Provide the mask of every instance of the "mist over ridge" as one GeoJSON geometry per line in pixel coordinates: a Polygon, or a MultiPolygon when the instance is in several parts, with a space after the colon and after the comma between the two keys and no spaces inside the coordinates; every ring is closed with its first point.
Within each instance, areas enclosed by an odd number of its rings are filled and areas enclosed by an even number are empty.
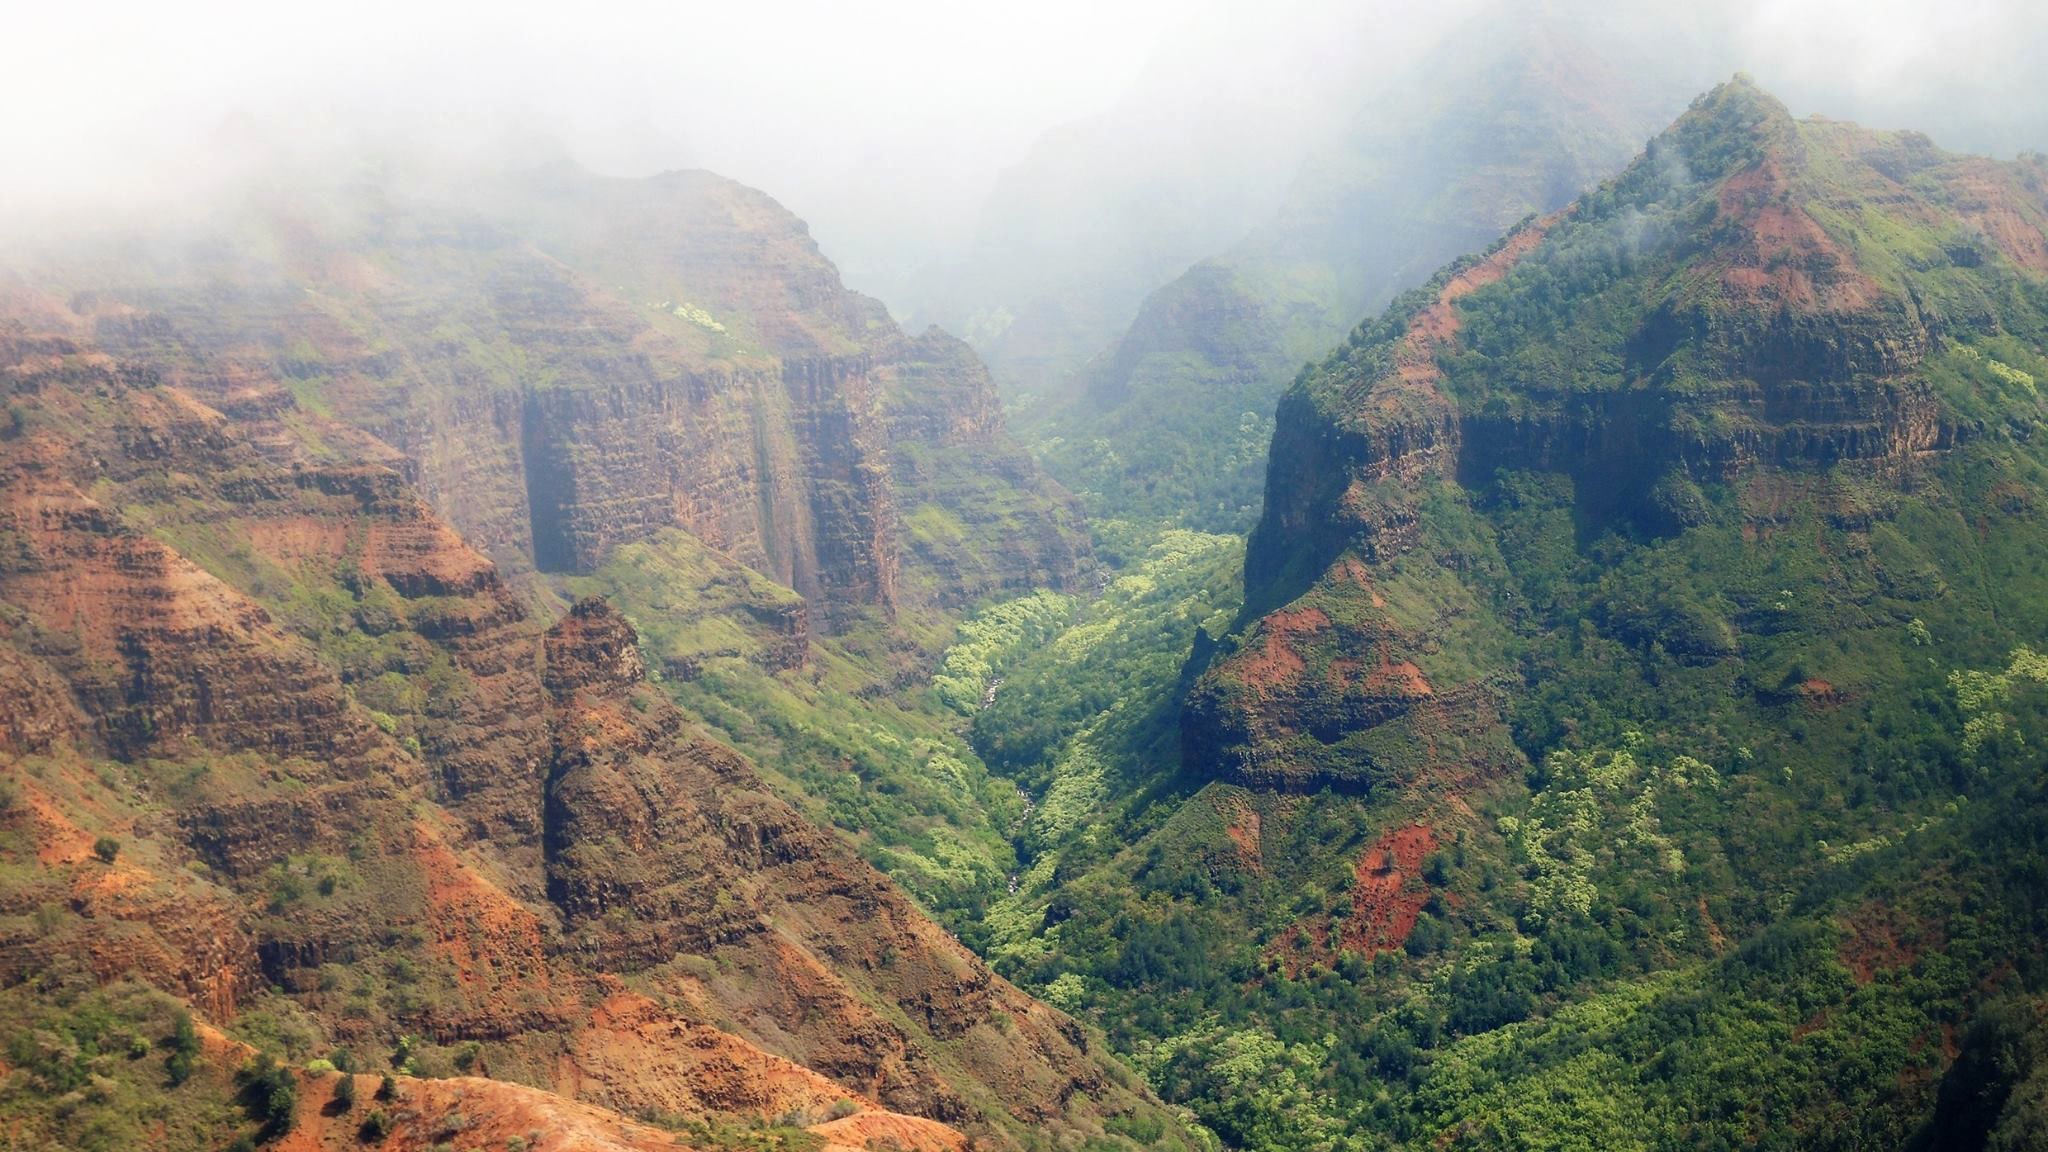
{"type": "Polygon", "coordinates": [[[2048,1152],[2048,387],[2048,7],[2035,0],[1272,0],[396,3],[322,9],[211,1],[34,7],[0,56],[0,671],[0,1144],[73,1152],[1686,1152],[2048,1152]]]}
{"type": "Polygon", "coordinates": [[[759,5],[605,3],[566,13],[541,5],[368,5],[343,18],[313,18],[258,4],[35,6],[0,81],[0,143],[22,161],[0,198],[8,222],[79,220],[172,197],[206,201],[248,170],[282,163],[342,170],[383,158],[454,171],[567,157],[602,174],[629,176],[700,166],[763,189],[804,218],[852,283],[911,318],[943,314],[964,288],[1000,302],[997,265],[1100,242],[1112,226],[1156,235],[1122,260],[1164,277],[1259,226],[1301,162],[1382,97],[1394,107],[1430,80],[1410,70],[1445,36],[1509,19],[1577,24],[1627,44],[1643,68],[1711,78],[1746,69],[1794,107],[1882,126],[1918,126],[1947,147],[2007,154],[2048,143],[2048,113],[2024,92],[2027,64],[2048,47],[2048,17],[2023,0],[1951,5],[1731,0],[1662,13],[1629,3],[1462,1],[1442,5],[1121,1],[1097,5],[1058,0],[1021,12],[916,2],[871,9],[797,0],[759,5]],[[1027,222],[1002,204],[1023,194],[1070,205],[1083,216],[1027,222]]]}

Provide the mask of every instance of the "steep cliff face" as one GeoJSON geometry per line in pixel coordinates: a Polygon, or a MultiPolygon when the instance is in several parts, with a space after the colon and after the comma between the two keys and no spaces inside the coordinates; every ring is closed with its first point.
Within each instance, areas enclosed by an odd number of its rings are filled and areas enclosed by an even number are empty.
{"type": "MultiPolygon", "coordinates": [[[[1082,728],[1044,807],[1067,787],[1164,760],[1192,778],[1142,792],[1038,860],[996,923],[1000,963],[1058,980],[1131,1051],[1159,1053],[1154,1081],[1235,1144],[1308,1147],[1336,1129],[1382,1133],[1390,1147],[1799,1145],[1903,1146],[1948,1132],[1982,1065],[1948,1034],[1996,1035],[2009,1052],[2040,1017],[2035,989],[2007,976],[2041,951],[2040,872],[2048,619],[2048,462],[2041,381],[2048,378],[2048,172],[2037,157],[2008,164],[1941,153],[1921,138],[1790,117],[1741,79],[1702,98],[1618,178],[1438,274],[1297,379],[1280,403],[1261,522],[1247,544],[1245,613],[1194,637],[1177,759],[1103,737],[1116,712],[1082,728]],[[1087,850],[1112,825],[1136,838],[1108,855],[1087,850]],[[1607,1130],[1590,1136],[1587,1116],[1616,1101],[1607,1130]]],[[[1049,691],[1015,671],[984,719],[1002,741],[1091,690],[1081,670],[1049,691]]],[[[1986,1123],[2027,1124],[2022,1111],[1985,1104],[1986,1123]]]]}
{"type": "MultiPolygon", "coordinates": [[[[806,596],[827,627],[870,609],[892,614],[907,590],[914,604],[967,602],[996,587],[1073,581],[1087,548],[1067,499],[1007,439],[985,370],[964,347],[936,333],[907,338],[877,303],[845,289],[800,222],[757,191],[700,171],[625,182],[554,170],[475,185],[452,197],[411,196],[376,186],[263,200],[235,231],[162,243],[157,263],[122,260],[123,273],[102,283],[77,259],[31,274],[88,319],[91,337],[131,363],[150,366],[249,427],[263,421],[279,451],[298,450],[288,429],[317,412],[395,447],[427,500],[517,581],[527,572],[591,572],[617,547],[677,527],[806,596]],[[901,452],[967,442],[1004,462],[997,479],[976,490],[953,467],[904,468],[901,452]],[[918,532],[904,520],[927,503],[959,511],[969,527],[949,538],[918,532]],[[906,561],[918,576],[898,589],[906,561]]],[[[355,443],[321,447],[359,458],[372,449],[355,443]]]]}
{"type": "MultiPolygon", "coordinates": [[[[1582,548],[1605,537],[1617,551],[1740,521],[1747,541],[1812,504],[1834,525],[1860,532],[1916,503],[1941,503],[1941,461],[1981,437],[2006,437],[2035,418],[2030,374],[2003,361],[2032,355],[2047,214],[2037,161],[2010,165],[1943,154],[1912,134],[1883,135],[1824,121],[1799,122],[1741,78],[1704,97],[1621,176],[1555,216],[1524,224],[1481,259],[1461,261],[1357,331],[1336,354],[1301,377],[1281,403],[1263,517],[1247,548],[1247,615],[1234,652],[1203,677],[1187,712],[1188,756],[1217,776],[1257,786],[1366,788],[1430,775],[1496,771],[1517,762],[1502,715],[1503,692],[1520,684],[1516,634],[1539,627],[1528,574],[1542,565],[1513,547],[1532,485],[1564,485],[1582,548]]],[[[1667,603],[1621,631],[1708,664],[1743,651],[1742,622],[1724,611],[1667,603]]]]}
{"type": "Polygon", "coordinates": [[[1094,1098],[1115,1090],[1079,1053],[1086,1043],[1072,1024],[1017,992],[917,912],[879,876],[766,792],[737,754],[689,734],[680,715],[642,681],[636,638],[628,624],[601,601],[583,601],[548,634],[545,676],[556,706],[555,751],[549,786],[549,886],[575,947],[617,969],[689,989],[699,978],[673,962],[679,954],[710,958],[725,975],[711,978],[711,994],[749,997],[733,1004],[743,1033],[776,1038],[800,1062],[895,1108],[952,1122],[973,1121],[989,1103],[988,1085],[1027,1123],[1050,1122],[1068,1098],[1094,1098]],[[894,1020],[870,1006],[876,997],[905,1013],[894,1020]],[[797,1019],[782,1007],[807,1006],[797,1019]]]}
{"type": "Polygon", "coordinates": [[[1049,496],[1038,465],[1007,433],[990,373],[966,344],[934,326],[912,340],[900,341],[882,376],[881,404],[890,434],[892,475],[905,547],[920,598],[958,608],[992,596],[1021,595],[1040,588],[1070,588],[1090,560],[1079,504],[1061,491],[1049,496]]]}
{"type": "MultiPolygon", "coordinates": [[[[580,1113],[567,1094],[641,1112],[816,1122],[957,1147],[963,1129],[1007,1145],[1042,1127],[1096,1135],[1106,1117],[1158,1108],[1103,1063],[1078,1027],[994,976],[848,850],[770,795],[739,754],[702,738],[646,680],[637,636],[621,617],[591,601],[549,629],[390,464],[408,462],[310,405],[253,409],[245,427],[167,379],[273,397],[283,385],[186,347],[162,370],[134,365],[89,343],[96,318],[55,309],[0,334],[8,422],[0,446],[0,661],[7,695],[40,711],[0,726],[8,787],[0,804],[0,974],[9,985],[35,972],[68,987],[130,975],[172,992],[223,1025],[252,1010],[292,1017],[297,1060],[343,1046],[371,1061],[397,1034],[427,1067],[489,1068],[548,1090],[512,1103],[580,1113]]],[[[801,601],[763,597],[764,630],[801,633],[801,601]]]]}
{"type": "Polygon", "coordinates": [[[704,344],[709,356],[772,356],[777,362],[792,436],[755,435],[756,472],[770,483],[791,475],[803,478],[790,508],[771,506],[762,516],[769,524],[813,525],[810,546],[771,548],[769,573],[834,612],[838,603],[894,605],[900,593],[914,603],[960,604],[1008,587],[1066,586],[1086,563],[1086,542],[1070,502],[1008,437],[989,374],[965,344],[933,328],[913,338],[898,329],[878,302],[846,290],[799,221],[762,194],[702,172],[670,174],[645,182],[583,180],[570,186],[542,180],[485,202],[519,220],[543,249],[619,291],[675,303],[663,321],[704,344]],[[923,509],[938,506],[963,529],[935,539],[923,509]],[[795,468],[774,466],[786,440],[794,443],[795,468]],[[899,590],[899,568],[906,561],[915,575],[899,590]]]}

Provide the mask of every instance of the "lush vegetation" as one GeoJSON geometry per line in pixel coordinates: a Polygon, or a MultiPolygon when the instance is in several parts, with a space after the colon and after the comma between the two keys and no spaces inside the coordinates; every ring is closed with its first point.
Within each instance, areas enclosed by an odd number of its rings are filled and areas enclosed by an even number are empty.
{"type": "Polygon", "coordinates": [[[1217,532],[1246,532],[1257,518],[1275,400],[1293,369],[1327,342],[1330,332],[1287,332],[1273,316],[1327,313],[1328,301],[1282,308],[1283,290],[1216,263],[1204,263],[1154,294],[1117,348],[1090,368],[1088,386],[1079,397],[1061,404],[1021,403],[1013,413],[1013,424],[1050,471],[1082,498],[1091,516],[1177,524],[1217,532]]]}
{"type": "Polygon", "coordinates": [[[1006,646],[1039,634],[1067,610],[1064,598],[1048,594],[968,623],[951,678],[930,689],[919,671],[951,630],[942,618],[907,636],[902,623],[858,619],[835,636],[810,628],[808,644],[790,648],[787,614],[799,597],[711,551],[682,532],[619,549],[595,575],[569,582],[576,595],[603,593],[636,624],[650,669],[674,701],[722,739],[750,755],[782,793],[820,822],[846,831],[867,857],[938,914],[959,913],[998,892],[1015,864],[1008,833],[1025,808],[1015,789],[991,776],[961,734],[960,706],[978,706],[983,678],[1006,646]],[[913,691],[889,691],[891,680],[916,685],[913,691]],[[1013,616],[1018,636],[1005,638],[1013,616]]]}
{"type": "Polygon", "coordinates": [[[189,1012],[178,1001],[157,990],[123,982],[96,988],[90,980],[54,978],[0,992],[0,1035],[5,1035],[7,1075],[0,1079],[0,1129],[11,1146],[63,1152],[120,1152],[141,1147],[224,1148],[259,1131],[256,1122],[239,1102],[228,1075],[197,1060],[201,1046],[189,1012]]]}
{"type": "MultiPolygon", "coordinates": [[[[1885,345],[1911,302],[1944,322],[1912,368],[1953,433],[1936,453],[1890,470],[1839,459],[1690,472],[1661,457],[1605,471],[1510,457],[1406,483],[1415,541],[1328,607],[1418,635],[1417,676],[1498,690],[1501,757],[1425,775],[1420,742],[1466,734],[1416,729],[1336,749],[1372,766],[1342,791],[1252,792],[1183,761],[1182,699],[1208,661],[1244,638],[1244,541],[1183,526],[1243,527],[1271,428],[1257,371],[1154,360],[1099,436],[1043,427],[1040,448],[1094,506],[1100,586],[815,625],[799,596],[675,530],[622,548],[562,591],[606,595],[635,622],[650,673],[687,714],[752,757],[782,793],[842,833],[1010,978],[1083,1021],[1229,1147],[1277,1152],[1398,1148],[2033,1148],[2048,1129],[2048,443],[2048,292],[1952,214],[1872,200],[1834,125],[1794,125],[1740,87],[1685,122],[1500,280],[1457,304],[1463,335],[1435,364],[1454,403],[1505,425],[1601,415],[1602,397],[1649,395],[1702,443],[1749,419],[1711,402],[1745,385],[1743,350],[1885,345]],[[1799,272],[1866,276],[1871,306],[1836,319],[1838,343],[1783,341],[1700,263],[1726,241],[1718,182],[1804,140],[1786,196],[1805,195],[1820,234],[1799,272]],[[1224,399],[1167,419],[1190,380],[1224,399]]],[[[390,934],[240,1005],[232,1030],[257,1056],[207,1062],[194,1020],[168,995],[93,978],[82,960],[85,913],[14,822],[3,840],[9,938],[54,959],[28,983],[0,991],[0,1142],[91,1152],[149,1145],[220,1147],[289,1133],[303,1072],[386,1071],[376,1102],[336,1097],[369,1144],[391,1133],[395,1076],[476,1072],[481,1047],[403,1034],[461,992],[454,967],[415,930],[390,934]],[[368,1042],[337,1050],[333,1020],[368,1042]]],[[[462,679],[448,653],[395,624],[438,610],[347,572],[284,568],[172,495],[122,512],[243,589],[338,669],[371,722],[412,750],[462,679]]],[[[142,764],[24,761],[25,775],[107,822],[75,864],[95,878],[133,869],[129,899],[174,899],[230,882],[199,861],[168,866],[146,820],[153,800],[303,790],[291,760],[192,753],[142,764]]],[[[321,924],[376,923],[425,904],[419,874],[356,847],[295,853],[235,883],[264,939],[316,949],[321,924]]],[[[1395,342],[1465,261],[1367,324],[1299,386],[1332,412],[1394,367],[1395,342]]],[[[972,493],[905,512],[911,549],[1000,537],[1002,515],[971,522],[972,493]]],[[[703,1147],[814,1147],[815,1135],[712,1118],[655,1117],[703,1147]]],[[[1910,138],[1879,142],[1925,208],[1955,205],[1910,138]]],[[[1157,1117],[1111,1120],[1110,1135],[1143,1146],[1163,1137],[1157,1117]]],[[[501,1070],[545,1080],[555,1054],[505,1052],[501,1070]]],[[[684,304],[670,318],[713,332],[722,322],[684,304]]],[[[1272,338],[1226,324],[1220,343],[1272,338]]]]}
{"type": "MultiPolygon", "coordinates": [[[[1492,530],[1520,534],[1517,557],[1554,556],[1564,570],[1524,562],[1507,588],[1542,611],[1545,628],[1525,632],[1519,661],[1537,672],[1513,719],[1530,771],[1470,793],[1471,818],[1442,822],[1419,879],[1417,921],[1400,948],[1367,952],[1315,947],[1314,926],[1348,917],[1355,864],[1426,804],[1418,797],[1262,796],[1219,785],[1145,793],[1146,772],[1126,770],[1093,795],[1103,837],[1074,836],[1033,859],[1016,895],[990,909],[981,943],[1008,974],[1102,1027],[1168,1097],[1244,1148],[1385,1147],[1452,1133],[1478,1147],[1857,1147],[1901,1143],[1918,1132],[1951,1088],[1941,1046],[1987,1012],[2029,1021],[2042,993],[2044,819],[2039,743],[2048,737],[2039,658],[1997,639],[2040,629],[2019,588],[1991,605],[1936,561],[1952,545],[1989,571],[2012,573],[2032,546],[2010,531],[1972,548],[1929,521],[1915,523],[1917,548],[1886,534],[1887,571],[1946,586],[1935,598],[1894,602],[1860,568],[1854,535],[1802,517],[1766,560],[1703,527],[1619,564],[1599,547],[1575,547],[1568,501],[1545,505],[1523,480],[1506,480],[1519,498],[1492,530]],[[1744,656],[1703,664],[1620,607],[1687,573],[1729,598],[1744,629],[1744,656]]],[[[991,764],[1005,764],[1005,736],[1023,750],[1049,745],[1028,720],[1063,714],[1056,697],[1087,695],[1089,679],[1071,668],[1043,696],[1015,671],[975,730],[991,764]]],[[[1083,715],[1055,757],[1026,753],[1019,762],[1074,768],[1077,752],[1170,773],[1177,748],[1083,715]]],[[[1994,1078],[2025,1109],[2028,1062],[2012,1058],[1994,1078]]],[[[2041,1040],[2025,1028],[1996,1042],[2029,1053],[2041,1040]]],[[[2025,1112],[1991,1122],[2023,1132],[2025,1112]]]]}
{"type": "MultiPolygon", "coordinates": [[[[1375,611],[1440,639],[1415,655],[1430,683],[1507,683],[1505,726],[1522,771],[1343,794],[1262,794],[1188,778],[1172,735],[1064,702],[1119,697],[1125,682],[1077,663],[1048,685],[1012,672],[973,732],[991,768],[1081,790],[1097,817],[1023,848],[1027,870],[975,939],[1007,974],[1102,1028],[1163,1093],[1240,1148],[2023,1147],[2040,1130],[2048,975],[2048,828],[2041,646],[2048,632],[2041,399],[2048,298],[1943,212],[1951,191],[1933,174],[1913,184],[1925,207],[1860,207],[1870,175],[1841,158],[1855,147],[1928,168],[1913,139],[1846,140],[1839,125],[1794,125],[1763,96],[1736,84],[1583,208],[1510,275],[1459,304],[1467,337],[1438,362],[1459,405],[1508,421],[1554,417],[1566,394],[1613,391],[1650,373],[1674,411],[1709,402],[1757,348],[1797,357],[1814,347],[1758,327],[1691,262],[1715,254],[1718,181],[1795,142],[1805,151],[1782,195],[1816,197],[1811,276],[1837,275],[1851,254],[1881,298],[1840,321],[1843,341],[1877,347],[1903,330],[1887,293],[1960,317],[1917,369],[1965,440],[1909,480],[1856,464],[1722,476],[1526,466],[1420,483],[1418,543],[1374,573],[1375,611]],[[1659,307],[1685,318],[1672,344],[1653,339],[1659,307]]],[[[1356,379],[1392,370],[1393,340],[1465,261],[1370,324],[1303,384],[1335,413],[1356,379]]],[[[1397,777],[1401,750],[1373,748],[1397,777]]]]}

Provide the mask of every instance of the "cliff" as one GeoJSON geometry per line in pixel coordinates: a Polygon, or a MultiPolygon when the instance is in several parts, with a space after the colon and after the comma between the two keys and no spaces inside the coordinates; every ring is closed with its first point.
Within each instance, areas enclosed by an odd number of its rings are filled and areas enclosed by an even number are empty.
{"type": "MultiPolygon", "coordinates": [[[[1505,721],[1506,696],[1528,690],[1514,655],[1565,601],[1516,600],[1596,578],[1597,568],[1526,582],[1559,562],[1517,551],[1533,507],[1564,499],[1582,552],[1598,544],[1610,566],[1693,534],[1738,528],[1751,545],[1806,508],[1857,534],[1920,503],[1946,507],[1942,462],[1972,444],[2024,435],[2037,402],[2018,361],[2036,330],[2047,205],[2038,165],[1944,155],[1921,137],[1792,118],[1741,77],[1702,98],[1619,177],[1555,215],[1522,224],[1482,258],[1461,260],[1357,330],[1333,356],[1303,373],[1280,403],[1263,516],[1247,547],[1247,610],[1232,653],[1205,674],[1188,704],[1187,755],[1211,774],[1256,786],[1357,788],[1500,772],[1519,761],[1505,721]]],[[[1753,653],[1739,606],[1711,604],[1738,575],[1684,580],[1704,590],[1619,610],[1583,582],[1570,601],[1613,614],[1596,622],[1678,659],[1707,665],[1753,653]]]]}
{"type": "MultiPolygon", "coordinates": [[[[342,1047],[374,1065],[401,1034],[393,1069],[484,1070],[537,1087],[464,1090],[483,1114],[598,1116],[571,1097],[643,1115],[818,1124],[827,1140],[876,1133],[956,1148],[964,1131],[1010,1146],[1043,1129],[1099,1136],[1106,1117],[1159,1111],[1069,1020],[1004,983],[840,843],[775,798],[738,754],[701,736],[645,678],[638,636],[603,603],[582,602],[550,628],[403,478],[411,463],[310,403],[230,419],[194,392],[279,395],[283,383],[187,346],[160,367],[109,354],[91,341],[110,306],[21,310],[0,336],[8,424],[0,437],[0,654],[8,694],[38,711],[4,724],[0,983],[46,980],[51,1004],[125,975],[181,996],[213,1022],[290,1017],[295,1061],[342,1047]]],[[[767,629],[801,631],[801,603],[761,596],[767,629]]]]}
{"type": "MultiPolygon", "coordinates": [[[[369,185],[259,196],[234,226],[174,238],[161,262],[110,261],[120,274],[86,273],[97,261],[72,255],[34,273],[30,281],[76,309],[96,343],[130,363],[151,367],[250,427],[261,421],[279,451],[296,450],[289,428],[317,412],[396,449],[419,492],[517,583],[529,572],[589,573],[619,546],[677,527],[805,596],[827,628],[868,610],[967,602],[999,587],[1072,582],[1088,556],[1070,501],[1007,439],[986,373],[969,351],[939,335],[905,336],[877,303],[845,289],[801,222],[760,193],[702,171],[627,182],[553,168],[428,195],[369,185]],[[952,466],[905,466],[904,452],[954,444],[1003,462],[996,482],[977,487],[952,466]],[[962,527],[951,536],[918,531],[915,512],[929,504],[947,509],[962,527]]],[[[321,449],[359,457],[373,449],[352,442],[321,449]]]]}

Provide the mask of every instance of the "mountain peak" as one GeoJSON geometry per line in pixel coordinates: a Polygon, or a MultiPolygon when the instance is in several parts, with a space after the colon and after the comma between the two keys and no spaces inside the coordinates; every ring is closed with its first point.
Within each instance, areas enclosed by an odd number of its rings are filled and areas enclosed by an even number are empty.
{"type": "Polygon", "coordinates": [[[1714,179],[1741,170],[1797,142],[1797,126],[1786,106],[1758,85],[1747,73],[1739,73],[1696,99],[1684,114],[1651,144],[1650,153],[1653,158],[1670,149],[1683,158],[1695,178],[1714,179]]]}
{"type": "MultiPolygon", "coordinates": [[[[1391,559],[1431,545],[1422,503],[1444,479],[1522,468],[1564,476],[1578,520],[1649,542],[1697,526],[1708,513],[1695,488],[1720,486],[1729,525],[1758,533],[1776,512],[1743,504],[1755,489],[1844,478],[1823,499],[1846,502],[1930,468],[1989,429],[2039,420],[2031,346],[2000,334],[2041,330],[2040,310],[2007,286],[2048,273],[2048,205],[2021,167],[1942,153],[1923,137],[1792,118],[1783,105],[1740,74],[1696,100],[1628,171],[1561,214],[1524,225],[1483,258],[1453,263],[1301,379],[1280,405],[1262,521],[1247,546],[1247,600],[1256,622],[1190,696],[1188,757],[1240,785],[1373,788],[1398,775],[1355,754],[1361,740],[1424,744],[1443,724],[1471,724],[1459,764],[1406,765],[1407,778],[1514,760],[1480,679],[1454,684],[1425,657],[1442,637],[1427,618],[1390,616],[1391,559]],[[1296,739],[1299,713],[1334,716],[1324,697],[1349,694],[1353,727],[1329,721],[1315,740],[1296,739]],[[1377,651],[1386,669],[1414,663],[1420,677],[1353,676],[1351,652],[1377,651]]],[[[1657,641],[1700,661],[1721,660],[1729,642],[1719,624],[1657,641]]]]}

